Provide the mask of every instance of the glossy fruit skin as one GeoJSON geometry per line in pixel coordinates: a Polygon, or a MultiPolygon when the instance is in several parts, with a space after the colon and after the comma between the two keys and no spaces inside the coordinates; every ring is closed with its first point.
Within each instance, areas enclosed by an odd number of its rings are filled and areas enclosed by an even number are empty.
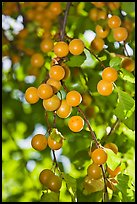
{"type": "Polygon", "coordinates": [[[98,13],[98,20],[101,19],[105,20],[107,18],[107,14],[106,10],[99,10],[98,13]]]}
{"type": "Polygon", "coordinates": [[[63,68],[65,72],[65,75],[62,80],[64,81],[65,80],[69,78],[71,73],[70,74],[70,69],[69,68],[66,64],[62,62],[61,65],[63,68]]]}
{"type": "Polygon", "coordinates": [[[72,108],[73,107],[69,106],[65,99],[61,101],[61,104],[59,108],[57,109],[56,114],[61,118],[65,118],[69,117],[70,113],[71,115],[72,108]]]}
{"type": "Polygon", "coordinates": [[[69,52],[69,48],[68,44],[63,41],[59,41],[61,42],[57,42],[54,46],[54,52],[57,56],[58,57],[63,57],[67,56],[69,52]]]}
{"type": "Polygon", "coordinates": [[[93,41],[91,43],[90,50],[95,52],[96,53],[97,53],[103,50],[104,44],[104,40],[102,38],[96,37],[95,37],[93,41]]]}
{"type": "Polygon", "coordinates": [[[58,109],[61,103],[61,102],[57,95],[54,95],[50,98],[45,100],[44,98],[43,103],[43,107],[48,111],[54,111],[58,109]]]}
{"type": "Polygon", "coordinates": [[[94,163],[98,164],[96,165],[100,165],[104,164],[107,160],[107,153],[105,152],[106,151],[101,148],[98,148],[96,149],[92,152],[91,157],[94,163]]]}
{"type": "Polygon", "coordinates": [[[116,144],[112,143],[107,143],[103,146],[106,148],[111,149],[116,155],[118,152],[118,148],[116,144]]]}
{"type": "Polygon", "coordinates": [[[88,176],[94,179],[98,179],[101,178],[102,174],[101,168],[97,165],[98,164],[93,163],[92,164],[88,166],[87,172],[88,176]]]}
{"type": "Polygon", "coordinates": [[[59,81],[64,78],[65,74],[65,72],[62,66],[58,65],[55,65],[51,67],[49,71],[49,75],[51,79],[52,78],[59,81]]]}
{"type": "Polygon", "coordinates": [[[49,10],[53,15],[58,16],[60,13],[61,15],[62,9],[60,2],[52,2],[50,5],[49,10]]]}
{"type": "Polygon", "coordinates": [[[118,27],[114,29],[113,30],[113,36],[115,40],[119,42],[124,41],[126,40],[128,36],[128,32],[126,28],[122,27],[118,27]]]}
{"type": "Polygon", "coordinates": [[[104,80],[100,80],[97,85],[97,89],[98,93],[102,95],[103,96],[108,96],[112,93],[113,89],[113,85],[112,82],[109,82],[104,80]]]}
{"type": "Polygon", "coordinates": [[[112,178],[114,178],[121,170],[120,166],[116,167],[116,169],[115,170],[111,170],[107,165],[107,171],[112,178]]]}
{"type": "Polygon", "coordinates": [[[25,98],[28,103],[33,104],[37,103],[39,99],[37,88],[33,87],[30,87],[26,90],[25,94],[25,98]]]}
{"type": "Polygon", "coordinates": [[[66,96],[66,100],[68,104],[68,105],[73,107],[77,106],[81,103],[82,99],[82,97],[80,93],[74,90],[69,92],[68,92],[66,96]]]}
{"type": "Polygon", "coordinates": [[[61,88],[61,82],[57,80],[50,78],[45,82],[48,84],[52,87],[54,93],[57,93],[61,88]]]}
{"type": "Polygon", "coordinates": [[[32,147],[36,150],[41,151],[45,150],[47,146],[47,138],[44,136],[46,135],[38,134],[36,135],[32,138],[31,143],[32,147]]]}
{"type": "Polygon", "coordinates": [[[76,55],[80,55],[84,50],[84,44],[82,40],[78,39],[72,39],[74,40],[70,41],[69,46],[69,50],[71,54],[76,55]]]}
{"type": "Polygon", "coordinates": [[[69,119],[68,123],[68,127],[69,127],[71,131],[75,132],[79,132],[83,129],[84,125],[84,120],[79,116],[73,116],[69,119]]]}
{"type": "Polygon", "coordinates": [[[36,53],[32,55],[31,60],[31,65],[35,67],[39,67],[38,68],[42,66],[44,64],[44,60],[43,56],[39,53],[36,53]]]}
{"type": "Polygon", "coordinates": [[[63,144],[63,142],[61,138],[60,142],[57,142],[54,140],[49,136],[48,139],[48,146],[53,150],[57,150],[61,148],[63,144]]]}
{"type": "Polygon", "coordinates": [[[62,180],[59,176],[55,175],[54,175],[52,176],[51,176],[49,181],[48,184],[48,189],[49,189],[54,192],[59,192],[60,189],[62,185],[62,180]]]}
{"type": "Polygon", "coordinates": [[[51,97],[52,97],[53,93],[53,91],[52,87],[48,84],[41,84],[38,88],[38,96],[42,99],[47,99],[51,97]]]}
{"type": "Polygon", "coordinates": [[[102,79],[109,82],[113,82],[117,80],[118,76],[117,70],[111,67],[107,67],[103,70],[102,75],[102,79]]]}
{"type": "Polygon", "coordinates": [[[39,176],[39,180],[41,184],[47,187],[48,187],[48,181],[53,175],[54,177],[54,173],[50,170],[48,169],[43,169],[45,170],[42,170],[39,176]]]}
{"type": "Polygon", "coordinates": [[[135,69],[135,61],[132,59],[127,57],[127,58],[124,59],[121,64],[121,67],[125,69],[130,72],[134,71],[135,69]]]}
{"type": "Polygon", "coordinates": [[[107,26],[104,30],[102,26],[98,25],[97,25],[95,29],[97,36],[98,37],[103,39],[107,37],[109,33],[109,29],[110,30],[107,26]]]}
{"type": "Polygon", "coordinates": [[[47,53],[47,52],[52,51],[52,50],[54,46],[54,45],[53,41],[49,38],[45,39],[41,42],[40,47],[42,51],[42,52],[47,53]]]}
{"type": "Polygon", "coordinates": [[[121,26],[121,20],[119,16],[113,15],[112,17],[108,18],[108,25],[111,29],[116,28],[121,26]]]}

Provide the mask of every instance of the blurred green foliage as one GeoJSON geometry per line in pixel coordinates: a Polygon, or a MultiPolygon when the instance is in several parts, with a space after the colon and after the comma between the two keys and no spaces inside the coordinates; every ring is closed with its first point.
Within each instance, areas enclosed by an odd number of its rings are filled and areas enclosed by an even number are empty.
{"type": "MultiPolygon", "coordinates": [[[[63,201],[72,202],[102,202],[103,191],[99,191],[94,193],[83,193],[83,182],[87,172],[87,168],[91,162],[90,157],[88,153],[92,139],[86,124],[81,132],[77,133],[70,131],[67,124],[69,118],[63,120],[57,116],[56,121],[56,127],[65,138],[63,146],[56,154],[59,167],[63,173],[66,182],[63,182],[60,195],[53,192],[43,194],[44,190],[39,181],[39,173],[45,168],[51,168],[53,164],[52,158],[53,156],[50,147],[40,153],[31,147],[31,138],[37,133],[42,133],[46,135],[49,127],[53,127],[54,118],[53,113],[48,112],[48,122],[47,124],[46,115],[40,99],[38,103],[31,105],[24,100],[24,94],[27,88],[31,86],[38,87],[47,76],[52,58],[55,57],[53,52],[44,53],[45,64],[40,68],[38,73],[34,73],[34,69],[30,71],[30,61],[31,55],[27,54],[26,50],[20,50],[21,44],[17,35],[13,33],[13,29],[11,25],[8,29],[2,30],[2,50],[3,54],[2,81],[2,198],[3,202],[43,202],[63,201]],[[5,36],[13,36],[12,41],[5,36]],[[20,57],[16,62],[14,56],[20,57]]],[[[135,72],[130,73],[121,67],[121,58],[113,54],[124,55],[123,49],[123,45],[119,43],[119,48],[114,48],[114,39],[112,39],[110,34],[105,40],[105,44],[109,47],[98,53],[98,58],[102,61],[105,66],[114,66],[118,71],[119,75],[118,79],[115,83],[116,87],[111,95],[107,97],[102,96],[97,93],[96,85],[101,78],[102,67],[100,62],[91,54],[85,49],[83,54],[76,56],[68,55],[68,59],[65,63],[69,66],[71,74],[70,78],[65,81],[65,84],[69,90],[75,89],[82,94],[87,92],[91,95],[92,101],[90,106],[93,107],[93,112],[89,117],[86,111],[87,107],[82,104],[80,106],[87,117],[94,131],[99,142],[103,145],[108,142],[114,142],[119,148],[118,157],[121,162],[122,170],[118,177],[119,183],[115,192],[112,192],[109,188],[109,197],[112,202],[118,201],[125,202],[134,202],[135,166],[135,106],[134,102],[135,92],[135,72]],[[108,132],[118,119],[119,123],[118,127],[109,135],[108,132]]],[[[84,35],[85,30],[91,30],[95,33],[95,28],[96,22],[92,22],[88,14],[90,10],[94,5],[89,2],[74,2],[70,10],[67,21],[66,29],[67,35],[71,38],[80,38],[88,45],[87,40],[84,35]]],[[[40,27],[38,23],[32,20],[24,23],[28,31],[27,37],[23,39],[25,43],[25,49],[29,48],[36,52],[41,52],[39,46],[41,39],[38,31],[40,27]]],[[[26,7],[21,5],[24,3],[8,2],[2,3],[3,12],[3,16],[11,16],[14,20],[20,15],[24,15],[26,20],[27,13],[32,4],[25,3],[26,7]],[[10,3],[11,10],[6,9],[7,3],[10,3]]],[[[123,17],[118,9],[118,13],[123,19],[128,18],[134,25],[134,12],[135,14],[134,2],[121,2],[121,9],[125,11],[127,15],[123,17]]],[[[132,58],[134,59],[135,41],[135,37],[134,27],[130,34],[128,43],[133,50],[133,54],[132,58]]],[[[55,21],[50,33],[59,33],[59,21],[63,14],[63,12],[55,21]]],[[[74,108],[70,116],[79,114],[77,108],[74,108]]],[[[65,99],[66,92],[62,86],[61,93],[65,99]]],[[[67,2],[62,2],[62,8],[65,9],[67,2]]],[[[113,166],[113,159],[109,164],[113,166]]],[[[116,12],[111,10],[112,14],[116,12]]]]}

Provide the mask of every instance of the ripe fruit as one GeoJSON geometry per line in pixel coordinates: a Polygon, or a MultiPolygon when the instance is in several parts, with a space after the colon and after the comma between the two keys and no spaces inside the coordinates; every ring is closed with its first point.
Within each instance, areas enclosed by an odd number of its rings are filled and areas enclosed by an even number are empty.
{"type": "Polygon", "coordinates": [[[72,116],[69,121],[68,123],[68,127],[69,127],[71,131],[75,132],[79,132],[83,129],[84,125],[84,120],[79,116],[72,116]]]}
{"type": "Polygon", "coordinates": [[[122,27],[118,27],[114,29],[113,30],[113,36],[116,41],[120,42],[121,41],[125,41],[126,40],[128,36],[128,32],[126,28],[122,27]]]}
{"type": "Polygon", "coordinates": [[[98,19],[98,9],[94,8],[92,8],[91,10],[90,8],[89,14],[89,18],[93,21],[97,21],[98,19]]]}
{"type": "Polygon", "coordinates": [[[91,157],[94,163],[99,164],[97,165],[101,165],[104,164],[107,160],[107,153],[105,152],[106,151],[101,148],[97,148],[99,149],[96,149],[92,152],[91,157]]]}
{"type": "Polygon", "coordinates": [[[121,170],[119,165],[118,168],[117,166],[115,170],[111,170],[107,165],[107,169],[106,169],[109,174],[111,177],[115,177],[120,171],[121,170]]]}
{"type": "Polygon", "coordinates": [[[58,176],[54,174],[51,176],[50,175],[50,179],[48,181],[48,189],[49,189],[54,192],[58,192],[60,189],[62,185],[62,179],[58,176]]]}
{"type": "Polygon", "coordinates": [[[73,107],[69,106],[67,102],[65,101],[67,100],[62,100],[61,103],[60,107],[57,109],[56,114],[61,118],[66,118],[71,114],[72,108],[73,107]]]}
{"type": "Polygon", "coordinates": [[[50,98],[45,100],[44,98],[43,103],[44,108],[48,111],[54,111],[58,109],[61,103],[61,102],[57,95],[54,95],[50,98]]]}
{"type": "Polygon", "coordinates": [[[131,72],[135,70],[135,61],[132,59],[127,57],[126,59],[125,57],[121,64],[121,67],[126,69],[127,71],[131,72]]]}
{"type": "Polygon", "coordinates": [[[31,60],[31,65],[35,67],[39,67],[38,68],[42,66],[44,64],[44,60],[43,56],[39,53],[36,53],[32,55],[31,60]]]}
{"type": "Polygon", "coordinates": [[[80,93],[74,90],[69,92],[68,92],[66,96],[66,100],[68,104],[69,105],[73,107],[77,106],[81,103],[82,99],[82,97],[80,93]]]}
{"type": "Polygon", "coordinates": [[[46,135],[38,134],[36,135],[32,138],[31,143],[32,147],[36,150],[41,151],[45,149],[46,149],[47,145],[47,138],[44,136],[46,135]]]}
{"type": "Polygon", "coordinates": [[[119,16],[113,15],[112,17],[108,18],[108,25],[111,29],[115,28],[120,27],[121,23],[121,20],[119,16]]]}
{"type": "Polygon", "coordinates": [[[41,84],[38,88],[38,96],[42,99],[46,99],[50,98],[53,94],[53,91],[52,87],[48,84],[41,84]]]}
{"type": "Polygon", "coordinates": [[[68,44],[63,41],[59,41],[61,42],[57,42],[54,46],[54,53],[59,57],[63,57],[67,56],[69,52],[69,48],[68,44]]]}
{"type": "Polygon", "coordinates": [[[104,147],[110,149],[116,154],[118,153],[118,148],[116,144],[112,143],[108,143],[104,145],[104,147]]]}
{"type": "Polygon", "coordinates": [[[62,9],[60,2],[52,2],[49,7],[49,11],[53,14],[51,15],[56,15],[57,17],[60,13],[61,15],[62,9]]]}
{"type": "Polygon", "coordinates": [[[102,79],[109,82],[113,82],[117,80],[118,76],[117,70],[111,67],[108,67],[104,69],[102,73],[102,79]]]}
{"type": "Polygon", "coordinates": [[[113,90],[113,86],[112,82],[109,82],[104,80],[100,80],[97,85],[97,89],[98,93],[104,96],[107,96],[111,94],[113,90]]]}
{"type": "Polygon", "coordinates": [[[62,80],[65,80],[69,78],[70,76],[70,70],[68,66],[64,63],[62,61],[61,65],[63,68],[65,72],[65,75],[62,80]]]}
{"type": "Polygon", "coordinates": [[[48,181],[53,175],[54,177],[54,173],[50,170],[48,169],[43,169],[45,170],[42,170],[39,176],[39,179],[41,183],[42,184],[47,187],[48,187],[48,181]]]}
{"type": "Polygon", "coordinates": [[[57,150],[61,148],[63,144],[63,142],[61,138],[60,142],[57,142],[54,140],[49,136],[48,139],[48,146],[53,150],[57,150]]]}
{"type": "Polygon", "coordinates": [[[93,163],[90,165],[89,166],[87,170],[87,172],[88,176],[94,179],[98,179],[101,178],[102,174],[101,168],[97,165],[97,164],[93,163]]]}
{"type": "Polygon", "coordinates": [[[39,98],[37,88],[33,87],[30,87],[26,90],[25,94],[25,98],[28,103],[33,104],[37,102],[38,102],[39,98]]]}
{"type": "Polygon", "coordinates": [[[78,39],[72,39],[74,40],[70,41],[69,46],[69,50],[71,54],[76,55],[80,55],[84,50],[84,44],[82,40],[78,39]]]}
{"type": "Polygon", "coordinates": [[[63,79],[64,75],[65,77],[65,72],[62,66],[58,65],[54,65],[56,66],[52,66],[49,71],[49,75],[51,79],[52,78],[59,81],[62,79],[63,79]]]}
{"type": "Polygon", "coordinates": [[[50,85],[51,87],[52,85],[53,92],[56,93],[61,89],[61,82],[51,78],[49,78],[46,83],[50,85]]]}
{"type": "Polygon", "coordinates": [[[106,10],[99,10],[98,13],[98,20],[101,19],[105,20],[107,18],[107,14],[106,10]]]}
{"type": "Polygon", "coordinates": [[[104,30],[102,26],[98,25],[97,25],[95,29],[97,36],[98,37],[103,39],[107,37],[109,33],[109,29],[110,31],[109,27],[106,27],[104,30]]]}
{"type": "Polygon", "coordinates": [[[120,8],[120,3],[122,2],[106,2],[108,6],[110,9],[111,10],[113,11],[120,8]]]}
{"type": "Polygon", "coordinates": [[[96,37],[95,37],[93,41],[91,43],[91,48],[90,46],[91,51],[95,52],[96,53],[100,52],[102,50],[104,46],[104,40],[102,38],[96,37]]]}
{"type": "Polygon", "coordinates": [[[52,50],[54,46],[53,42],[50,38],[46,38],[48,39],[44,39],[41,43],[40,46],[41,50],[45,53],[51,51],[52,51],[52,50]]]}
{"type": "Polygon", "coordinates": [[[91,2],[92,4],[98,8],[101,8],[105,6],[105,2],[91,2]]]}
{"type": "Polygon", "coordinates": [[[85,106],[89,106],[91,104],[92,100],[92,99],[89,93],[87,92],[86,92],[82,94],[82,104],[85,106]]]}

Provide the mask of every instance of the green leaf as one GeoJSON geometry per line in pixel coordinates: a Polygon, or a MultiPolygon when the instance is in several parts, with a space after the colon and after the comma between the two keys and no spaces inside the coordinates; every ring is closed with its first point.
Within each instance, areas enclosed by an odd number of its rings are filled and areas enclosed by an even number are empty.
{"type": "Polygon", "coordinates": [[[83,194],[86,195],[90,194],[94,192],[101,191],[104,189],[104,182],[103,178],[98,179],[96,180],[92,179],[87,176],[86,176],[83,184],[84,188],[83,190],[83,194]]]}
{"type": "Polygon", "coordinates": [[[114,153],[111,149],[105,148],[105,150],[107,153],[108,157],[106,162],[108,167],[112,170],[115,170],[116,168],[120,163],[120,159],[117,155],[117,154],[114,153]]]}
{"type": "Polygon", "coordinates": [[[135,12],[135,2],[125,2],[127,3],[123,2],[121,4],[121,9],[127,13],[129,14],[130,13],[135,12]]]}
{"type": "Polygon", "coordinates": [[[132,196],[131,198],[128,194],[129,189],[130,189],[128,185],[129,181],[129,176],[125,174],[119,174],[117,177],[118,182],[117,186],[116,186],[118,190],[122,193],[122,202],[126,202],[132,200],[132,196]]]}
{"type": "Polygon", "coordinates": [[[135,83],[135,79],[134,75],[130,72],[123,68],[121,68],[120,71],[120,76],[123,80],[128,81],[131,83],[135,83]]]}
{"type": "Polygon", "coordinates": [[[52,129],[50,133],[50,135],[51,139],[56,140],[54,141],[59,142],[63,139],[64,139],[63,135],[57,130],[59,129],[53,128],[52,129]]]}
{"type": "Polygon", "coordinates": [[[109,66],[114,68],[119,69],[118,67],[121,63],[121,60],[123,60],[119,57],[115,57],[111,59],[109,63],[109,66]]]}
{"type": "Polygon", "coordinates": [[[67,188],[73,199],[74,201],[76,197],[77,184],[76,186],[76,179],[70,176],[69,174],[63,173],[63,176],[67,186],[67,188]]]}
{"type": "Polygon", "coordinates": [[[59,202],[59,193],[51,192],[49,193],[44,193],[41,197],[41,202],[59,202]]]}
{"type": "Polygon", "coordinates": [[[67,65],[71,67],[78,67],[85,61],[86,57],[85,55],[81,55],[77,56],[71,56],[68,62],[66,62],[67,65]]]}
{"type": "Polygon", "coordinates": [[[114,109],[114,114],[121,120],[123,120],[131,116],[135,109],[135,102],[133,98],[127,93],[117,88],[116,89],[118,92],[118,97],[119,101],[115,110],[114,109]]]}

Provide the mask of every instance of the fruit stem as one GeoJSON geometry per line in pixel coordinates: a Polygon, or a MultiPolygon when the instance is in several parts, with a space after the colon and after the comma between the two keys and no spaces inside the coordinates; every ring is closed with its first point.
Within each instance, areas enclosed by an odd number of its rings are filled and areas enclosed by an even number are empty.
{"type": "Polygon", "coordinates": [[[66,9],[64,14],[64,18],[62,28],[60,32],[60,40],[63,41],[65,34],[65,29],[67,21],[67,18],[71,4],[71,2],[67,2],[66,9]]]}
{"type": "Polygon", "coordinates": [[[99,148],[99,144],[96,138],[94,131],[92,129],[88,120],[80,107],[78,105],[77,109],[78,107],[78,110],[82,115],[89,129],[93,139],[95,142],[97,148],[99,148]]]}
{"type": "Polygon", "coordinates": [[[106,68],[104,64],[102,62],[91,50],[86,47],[84,48],[87,49],[96,59],[100,62],[102,67],[105,68],[106,68]]]}

